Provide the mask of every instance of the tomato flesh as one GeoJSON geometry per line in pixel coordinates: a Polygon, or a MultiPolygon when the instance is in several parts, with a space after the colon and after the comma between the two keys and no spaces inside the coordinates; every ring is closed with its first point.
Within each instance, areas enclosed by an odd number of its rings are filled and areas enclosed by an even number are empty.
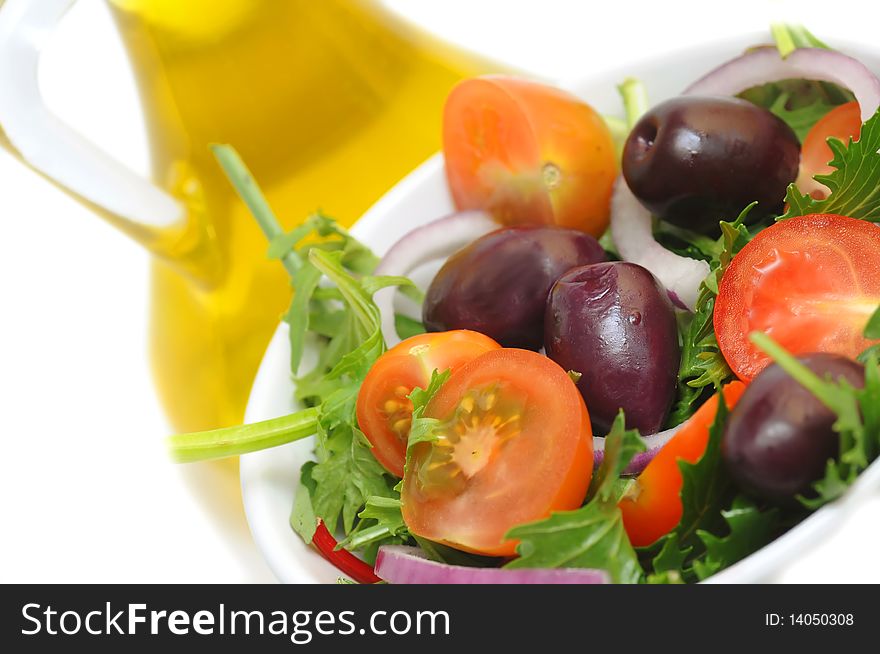
{"type": "Polygon", "coordinates": [[[464,80],[451,91],[444,108],[443,141],[447,178],[454,201],[458,209],[485,209],[504,224],[550,224],[579,229],[599,237],[608,225],[610,194],[618,170],[613,141],[606,124],[591,107],[571,94],[536,82],[501,76],[491,76],[464,80]]]}
{"type": "Polygon", "coordinates": [[[768,364],[770,359],[748,340],[752,331],[765,332],[794,354],[826,352],[854,358],[874,342],[863,337],[863,330],[871,314],[880,303],[880,228],[870,222],[829,214],[811,214],[780,222],[762,231],[734,257],[721,282],[714,310],[714,326],[721,351],[734,373],[742,380],[750,380],[768,364]]]}
{"type": "Polygon", "coordinates": [[[413,444],[402,490],[403,516],[412,534],[470,552],[504,557],[514,554],[517,542],[503,538],[512,527],[547,517],[551,511],[575,509],[584,501],[592,472],[592,436],[587,409],[578,390],[565,371],[549,359],[530,350],[502,349],[485,353],[454,372],[426,408],[425,415],[439,420],[435,440],[413,444]]]}
{"type": "MultiPolygon", "coordinates": [[[[648,546],[677,527],[683,515],[681,496],[683,481],[678,461],[697,462],[704,454],[709,441],[709,430],[715,419],[718,407],[718,393],[700,407],[665,446],[657,454],[630,487],[619,502],[625,529],[633,546],[639,547],[648,546]]],[[[726,404],[730,409],[736,404],[746,387],[740,382],[732,382],[724,387],[723,392],[726,404]]]]}
{"type": "Polygon", "coordinates": [[[434,371],[454,370],[485,352],[500,348],[499,344],[485,335],[467,329],[418,335],[405,340],[383,354],[376,362],[366,376],[359,392],[356,407],[358,423],[371,445],[374,456],[389,472],[398,477],[403,477],[406,446],[412,417],[412,403],[407,397],[415,387],[426,388],[434,371]]]}
{"type": "Polygon", "coordinates": [[[815,180],[813,176],[831,173],[834,169],[829,163],[833,157],[833,153],[827,142],[828,138],[835,138],[845,143],[851,138],[855,141],[859,139],[862,122],[860,108],[858,102],[850,102],[834,108],[814,125],[804,140],[801,149],[801,159],[799,173],[796,183],[797,187],[803,193],[820,200],[828,196],[830,191],[825,185],[815,180]]]}

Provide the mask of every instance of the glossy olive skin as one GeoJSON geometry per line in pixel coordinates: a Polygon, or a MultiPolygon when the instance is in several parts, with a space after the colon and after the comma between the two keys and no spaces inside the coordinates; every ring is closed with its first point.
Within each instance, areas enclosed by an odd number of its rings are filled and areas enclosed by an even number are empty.
{"type": "Polygon", "coordinates": [[[548,298],[545,320],[545,345],[548,356],[564,368],[581,374],[578,386],[586,402],[594,431],[598,436],[606,433],[621,407],[625,412],[627,428],[638,428],[645,435],[661,430],[675,395],[680,352],[674,309],[664,288],[648,270],[633,263],[609,262],[576,268],[568,272],[557,281],[548,298]]]}
{"type": "MultiPolygon", "coordinates": [[[[776,364],[771,364],[754,378],[729,416],[722,439],[722,456],[733,479],[742,490],[754,496],[782,506],[792,504],[797,494],[810,495],[812,483],[824,476],[827,460],[838,457],[840,437],[831,429],[836,417],[831,411],[776,364]]],[[[860,364],[837,355],[821,353],[798,357],[799,361],[823,378],[829,373],[836,379],[843,376],[853,387],[861,388],[864,384],[864,369],[860,364]]]]}
{"type": "Polygon", "coordinates": [[[558,277],[573,267],[606,260],[607,256],[594,237],[580,231],[552,227],[522,226],[501,229],[481,237],[449,258],[437,274],[428,288],[423,306],[423,320],[427,331],[466,329],[480,332],[494,339],[504,346],[537,350],[542,347],[544,310],[548,292],[558,277]]]}
{"type": "Polygon", "coordinates": [[[654,215],[676,225],[709,234],[718,232],[719,219],[732,220],[752,201],[758,201],[746,220],[753,222],[782,208],[787,186],[797,178],[800,155],[800,144],[793,130],[782,120],[767,110],[744,100],[731,97],[697,96],[679,96],[658,105],[643,116],[634,127],[625,144],[622,163],[622,172],[631,191],[654,215]]]}

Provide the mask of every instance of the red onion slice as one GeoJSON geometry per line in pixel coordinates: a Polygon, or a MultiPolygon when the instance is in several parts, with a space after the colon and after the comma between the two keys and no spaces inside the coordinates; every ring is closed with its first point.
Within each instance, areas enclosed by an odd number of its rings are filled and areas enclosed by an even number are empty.
{"type": "Polygon", "coordinates": [[[880,80],[861,62],[840,52],[814,48],[799,48],[783,59],[775,47],[767,47],[754,50],[721,65],[688,87],[683,94],[720,95],[736,95],[755,86],[787,79],[803,79],[830,82],[849,89],[859,103],[863,122],[874,115],[880,105],[880,80]]]}
{"type": "Polygon", "coordinates": [[[467,567],[444,564],[429,560],[419,548],[404,546],[383,546],[379,548],[375,569],[377,575],[387,582],[393,584],[609,584],[610,580],[608,573],[602,570],[570,568],[556,569],[512,569],[467,567]]]}
{"type": "Polygon", "coordinates": [[[671,295],[675,296],[680,304],[691,310],[695,307],[700,285],[709,273],[709,267],[706,262],[678,255],[662,246],[653,238],[651,213],[634,197],[622,175],[617,180],[611,202],[611,232],[614,243],[619,253],[624,260],[638,264],[652,272],[671,295]]]}
{"type": "MultiPolygon", "coordinates": [[[[646,451],[635,455],[622,474],[635,475],[640,474],[661,449],[676,435],[687,422],[687,421],[675,427],[643,437],[647,445],[646,451]]],[[[593,437],[594,471],[598,468],[604,459],[605,437],[593,437]]]]}
{"type": "MultiPolygon", "coordinates": [[[[429,223],[410,231],[394,244],[383,257],[375,271],[376,275],[406,276],[423,264],[440,259],[444,259],[480,237],[501,227],[487,213],[480,211],[465,211],[452,214],[429,223]]],[[[401,342],[395,327],[393,303],[396,288],[386,288],[377,292],[374,297],[382,317],[382,329],[386,343],[389,348],[401,342]]]]}
{"type": "MultiPolygon", "coordinates": [[[[688,87],[683,94],[724,95],[735,95],[758,85],[789,79],[806,79],[831,82],[851,90],[859,103],[863,122],[874,115],[880,105],[880,80],[858,60],[836,51],[813,48],[799,48],[783,59],[774,46],[754,50],[721,65],[688,87]]],[[[708,265],[704,262],[677,255],[664,248],[653,239],[650,213],[637,201],[621,177],[617,182],[611,205],[611,226],[613,240],[622,258],[646,267],[660,280],[672,296],[676,297],[689,308],[693,309],[698,295],[700,284],[709,272],[708,265]]]]}

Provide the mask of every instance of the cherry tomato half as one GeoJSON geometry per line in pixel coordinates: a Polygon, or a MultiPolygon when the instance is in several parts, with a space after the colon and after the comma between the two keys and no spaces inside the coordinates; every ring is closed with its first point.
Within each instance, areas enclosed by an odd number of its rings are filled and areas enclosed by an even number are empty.
{"type": "Polygon", "coordinates": [[[413,534],[466,551],[504,557],[514,553],[517,542],[503,537],[514,526],[545,518],[553,511],[577,509],[585,498],[592,472],[592,435],[587,409],[579,392],[567,373],[553,361],[535,352],[516,349],[498,349],[482,355],[454,372],[426,407],[425,415],[440,420],[436,440],[413,444],[404,480],[402,496],[404,520],[413,534]]]}
{"type": "MultiPolygon", "coordinates": [[[[649,545],[673,530],[680,523],[683,513],[681,494],[683,481],[678,462],[680,458],[693,464],[703,456],[709,441],[709,430],[715,419],[719,394],[715,394],[694,413],[676,434],[660,451],[632,484],[619,502],[625,529],[633,546],[640,547],[649,545]]],[[[723,392],[726,404],[730,408],[736,404],[745,389],[745,385],[740,382],[732,382],[724,387],[723,392]]]]}
{"type": "Polygon", "coordinates": [[[434,371],[454,370],[485,352],[500,348],[498,343],[483,334],[467,330],[455,330],[444,332],[417,335],[403,341],[383,354],[375,363],[366,376],[357,397],[356,413],[359,426],[373,447],[373,455],[389,472],[398,477],[403,477],[406,446],[412,417],[412,403],[407,397],[415,387],[426,388],[434,371]]]}
{"type": "Polygon", "coordinates": [[[801,148],[801,157],[799,173],[796,184],[800,191],[817,199],[825,199],[831,190],[813,178],[816,174],[827,174],[835,170],[828,164],[834,156],[827,142],[827,138],[834,137],[847,144],[850,137],[858,141],[862,123],[859,103],[851,102],[834,108],[814,125],[805,138],[801,148]]]}
{"type": "Polygon", "coordinates": [[[733,258],[720,283],[714,310],[714,326],[721,351],[734,373],[744,381],[752,380],[771,360],[747,338],[752,331],[764,331],[794,355],[825,351],[853,358],[873,343],[862,336],[865,325],[880,303],[880,227],[866,221],[828,214],[811,214],[779,222],[762,231],[733,258]]]}
{"type": "Polygon", "coordinates": [[[448,183],[458,209],[484,209],[504,224],[550,224],[583,230],[598,238],[607,227],[610,197],[618,166],[611,134],[600,116],[588,105],[571,94],[550,86],[511,77],[491,76],[464,80],[452,90],[446,102],[443,120],[443,145],[448,183]]]}

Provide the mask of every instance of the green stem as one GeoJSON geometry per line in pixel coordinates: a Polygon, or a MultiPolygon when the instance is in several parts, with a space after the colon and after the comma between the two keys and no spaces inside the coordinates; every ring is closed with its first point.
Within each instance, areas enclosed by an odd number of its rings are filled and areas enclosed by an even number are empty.
{"type": "Polygon", "coordinates": [[[789,25],[782,23],[773,23],[771,26],[771,33],[780,55],[783,59],[797,48],[792,34],[789,25]]]}
{"type": "MultiPolygon", "coordinates": [[[[256,220],[270,243],[276,239],[284,236],[284,231],[269,204],[249,170],[237,152],[232,146],[223,144],[214,144],[210,146],[212,151],[229,180],[256,220]]],[[[301,267],[302,262],[292,250],[281,259],[283,264],[291,276],[301,267]]]]}
{"type": "Polygon", "coordinates": [[[641,117],[648,109],[648,99],[646,90],[642,82],[635,78],[627,78],[618,86],[618,90],[622,98],[625,110],[628,129],[631,130],[641,117]]]}
{"type": "Polygon", "coordinates": [[[330,280],[334,282],[345,300],[356,315],[362,328],[367,335],[378,326],[378,318],[371,309],[371,304],[360,286],[355,283],[324,251],[314,249],[309,252],[309,262],[330,280]]]}
{"type": "Polygon", "coordinates": [[[609,130],[615,147],[616,159],[620,163],[625,142],[629,133],[629,128],[625,120],[616,116],[603,115],[602,118],[609,130]]]}
{"type": "Polygon", "coordinates": [[[251,424],[171,436],[167,438],[166,442],[171,459],[177,463],[187,463],[235,456],[285,444],[311,436],[317,431],[318,407],[301,410],[292,414],[251,424]]]}
{"type": "Polygon", "coordinates": [[[616,141],[621,140],[625,140],[629,131],[627,123],[625,120],[617,116],[603,115],[602,118],[612,135],[612,138],[616,141]]]}
{"type": "Polygon", "coordinates": [[[686,243],[690,243],[697,247],[700,251],[710,255],[717,256],[720,249],[718,242],[714,239],[685,228],[680,227],[667,222],[663,221],[656,225],[656,232],[669,234],[686,243]]]}
{"type": "Polygon", "coordinates": [[[775,23],[771,25],[771,32],[781,57],[785,58],[795,50],[799,48],[813,48],[830,49],[829,46],[820,40],[802,25],[779,23],[775,23]]]}

